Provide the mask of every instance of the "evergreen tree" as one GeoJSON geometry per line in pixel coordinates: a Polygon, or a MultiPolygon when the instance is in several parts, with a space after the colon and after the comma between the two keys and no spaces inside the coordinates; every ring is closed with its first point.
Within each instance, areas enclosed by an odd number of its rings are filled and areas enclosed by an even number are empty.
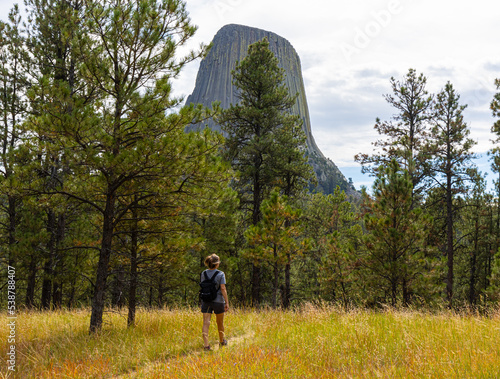
{"type": "Polygon", "coordinates": [[[443,189],[444,202],[446,209],[446,246],[447,266],[446,293],[448,304],[451,308],[453,299],[454,265],[455,245],[456,241],[454,235],[454,222],[457,214],[454,204],[454,200],[457,194],[466,192],[465,183],[472,178],[472,160],[474,156],[471,149],[475,142],[467,136],[470,132],[468,126],[463,119],[463,111],[466,107],[459,104],[460,97],[455,91],[452,85],[448,82],[443,90],[437,95],[433,119],[434,125],[431,132],[429,149],[433,157],[432,163],[429,167],[434,183],[443,189]]]}
{"type": "MultiPolygon", "coordinates": [[[[490,105],[490,110],[491,108],[494,117],[500,118],[500,92],[497,92],[494,96],[494,97],[490,105]]],[[[492,128],[492,132],[498,135],[500,134],[500,120],[496,120],[492,128]]],[[[500,91],[500,79],[496,79],[495,81],[496,89],[500,91]]]]}
{"type": "Polygon", "coordinates": [[[23,33],[19,9],[16,4],[9,14],[8,22],[0,22],[0,112],[1,116],[0,125],[0,226],[0,241],[5,247],[6,255],[1,257],[5,264],[16,266],[15,245],[19,240],[19,227],[22,199],[17,189],[19,163],[16,159],[16,151],[22,136],[21,122],[25,119],[27,114],[25,98],[27,88],[29,83],[26,72],[28,57],[25,47],[25,37],[23,33]]]}
{"type": "Polygon", "coordinates": [[[461,230],[458,231],[461,237],[456,253],[456,282],[454,285],[456,295],[454,297],[463,304],[467,303],[471,307],[476,307],[487,290],[488,284],[488,278],[491,274],[492,244],[492,237],[490,224],[492,220],[491,207],[491,195],[486,193],[486,181],[478,174],[475,178],[472,189],[467,195],[465,201],[465,205],[460,212],[461,230]]]}
{"type": "Polygon", "coordinates": [[[496,213],[495,217],[494,228],[494,246],[493,250],[498,251],[500,247],[500,191],[500,150],[497,146],[488,152],[491,161],[491,168],[493,173],[497,174],[497,179],[493,179],[493,183],[495,191],[495,198],[494,209],[496,213]]]}
{"type": "MultiPolygon", "coordinates": [[[[171,130],[168,137],[169,146],[163,147],[163,151],[171,150],[176,151],[179,143],[183,143],[183,156],[169,160],[170,167],[159,175],[155,175],[146,181],[140,180],[133,181],[132,186],[140,185],[128,191],[135,194],[128,213],[117,226],[122,234],[129,237],[123,245],[127,251],[125,255],[130,261],[129,314],[128,324],[133,325],[135,317],[135,307],[136,291],[139,281],[139,266],[150,276],[155,276],[157,272],[169,266],[167,262],[185,263],[186,252],[195,249],[201,249],[209,239],[193,220],[213,216],[224,216],[221,202],[225,202],[224,206],[230,207],[232,193],[227,187],[229,177],[228,163],[221,161],[217,147],[220,148],[221,140],[219,135],[205,129],[203,134],[196,133],[184,134],[182,123],[175,131],[171,130]],[[154,195],[139,200],[140,194],[149,193],[154,195]],[[182,178],[189,173],[190,178],[182,178]],[[182,181],[180,192],[178,187],[182,181]],[[171,255],[178,256],[175,260],[171,255]]],[[[160,278],[165,287],[173,282],[160,278]]],[[[162,276],[167,276],[167,272],[162,276]]]]}
{"type": "Polygon", "coordinates": [[[314,266],[312,272],[308,274],[308,281],[314,280],[316,286],[320,287],[323,298],[328,301],[339,302],[346,306],[353,303],[359,298],[361,286],[357,286],[358,271],[356,262],[359,258],[361,251],[362,230],[357,215],[354,211],[354,207],[347,199],[347,195],[337,187],[333,194],[327,195],[319,193],[312,195],[305,209],[306,235],[312,239],[314,247],[310,254],[313,258],[309,264],[314,266]]]}
{"type": "Polygon", "coordinates": [[[385,169],[382,165],[373,186],[374,196],[373,200],[364,192],[365,227],[368,233],[365,237],[366,253],[360,262],[367,274],[366,280],[374,292],[374,299],[385,302],[389,299],[390,305],[395,306],[401,298],[404,305],[409,304],[412,294],[412,289],[421,272],[425,270],[424,262],[425,258],[424,253],[426,237],[430,224],[430,218],[422,212],[421,208],[412,206],[412,184],[410,176],[407,170],[402,170],[395,159],[385,169]]]}
{"type": "Polygon", "coordinates": [[[277,191],[273,191],[268,199],[264,200],[261,207],[262,218],[257,225],[252,225],[246,230],[245,235],[250,247],[247,254],[251,259],[271,264],[273,271],[272,305],[275,309],[278,305],[278,293],[280,272],[282,266],[290,261],[291,257],[302,253],[307,249],[308,241],[306,240],[299,241],[299,237],[302,233],[299,220],[300,214],[300,210],[294,209],[287,203],[288,199],[286,196],[280,197],[277,191]]]}
{"type": "MultiPolygon", "coordinates": [[[[251,213],[250,224],[256,226],[261,219],[261,205],[273,187],[278,187],[290,194],[296,193],[312,177],[312,173],[306,162],[305,154],[305,141],[298,116],[288,114],[298,95],[290,96],[284,84],[284,70],[278,67],[278,60],[269,49],[269,42],[265,39],[249,46],[247,57],[237,64],[236,69],[232,72],[238,95],[239,103],[222,112],[217,121],[227,135],[225,153],[238,175],[235,186],[240,195],[240,204],[251,213]]],[[[261,297],[260,282],[260,267],[258,263],[253,265],[252,280],[252,303],[258,305],[261,297]]]]}
{"type": "MultiPolygon", "coordinates": [[[[81,62],[78,58],[75,43],[78,33],[85,33],[82,18],[85,3],[80,0],[63,1],[59,0],[28,0],[27,47],[31,53],[32,67],[30,74],[32,83],[28,96],[30,102],[31,124],[36,117],[45,117],[48,124],[50,119],[59,120],[68,116],[78,100],[89,101],[92,93],[80,80],[78,67],[81,62]]],[[[68,234],[71,227],[70,220],[76,219],[67,214],[74,205],[57,199],[47,199],[43,194],[48,191],[54,191],[64,187],[66,178],[70,175],[69,168],[65,162],[63,150],[57,150],[56,145],[45,149],[55,137],[55,133],[38,133],[38,150],[32,160],[37,160],[38,186],[30,185],[31,195],[44,204],[45,222],[48,238],[43,253],[43,278],[41,306],[46,309],[61,305],[63,279],[67,255],[61,252],[69,246],[64,246],[66,240],[72,238],[68,234]]],[[[35,128],[28,126],[29,133],[37,133],[35,128]]]]}
{"type": "MultiPolygon", "coordinates": [[[[302,121],[290,119],[291,122],[284,123],[277,137],[277,146],[273,149],[274,159],[278,162],[275,166],[280,168],[278,173],[280,180],[279,187],[284,195],[290,198],[300,198],[304,194],[308,184],[311,185],[316,185],[316,178],[312,166],[308,164],[306,154],[305,156],[306,137],[301,128],[302,121]]],[[[283,304],[284,308],[290,307],[291,291],[291,264],[292,258],[291,254],[287,253],[285,265],[285,281],[283,299],[283,304]]],[[[289,221],[287,221],[287,226],[291,226],[289,221]]]]}
{"type": "MultiPolygon", "coordinates": [[[[494,181],[496,193],[495,210],[496,208],[496,217],[495,230],[493,239],[494,241],[493,256],[490,260],[489,265],[491,273],[490,277],[488,279],[489,288],[487,292],[492,301],[496,301],[500,300],[499,294],[500,284],[500,147],[497,146],[500,141],[500,92],[497,92],[494,96],[490,104],[490,107],[492,114],[496,119],[490,131],[497,137],[492,141],[497,145],[489,152],[492,158],[492,171],[498,174],[497,181],[494,181]]],[[[495,85],[497,90],[500,90],[500,79],[495,79],[495,85]]]]}
{"type": "Polygon", "coordinates": [[[390,78],[393,94],[388,94],[384,96],[387,102],[399,112],[393,117],[393,121],[383,121],[377,118],[374,128],[378,133],[387,138],[376,141],[373,145],[380,150],[375,155],[363,154],[357,154],[354,159],[363,166],[362,171],[375,175],[380,165],[388,165],[392,159],[396,159],[402,168],[408,170],[414,191],[418,196],[423,190],[425,175],[425,164],[428,159],[428,154],[425,149],[425,143],[428,133],[432,104],[432,97],[425,88],[427,80],[423,74],[418,75],[414,69],[410,69],[402,81],[390,78]]]}
{"type": "MultiPolygon", "coordinates": [[[[488,152],[491,158],[492,163],[491,164],[492,171],[498,175],[496,180],[494,180],[497,201],[496,204],[496,212],[495,245],[495,252],[500,248],[500,147],[497,146],[500,141],[500,92],[495,94],[490,106],[494,117],[499,118],[494,123],[490,131],[496,135],[496,137],[492,142],[497,145],[488,152]]],[[[495,80],[497,90],[500,90],[500,79],[495,80]]]]}
{"type": "MultiPolygon", "coordinates": [[[[166,116],[166,112],[179,104],[181,99],[172,99],[169,80],[176,77],[184,65],[204,52],[191,53],[184,58],[176,59],[176,52],[194,33],[183,2],[174,0],[129,2],[119,0],[111,2],[87,2],[83,19],[85,32],[75,36],[74,44],[80,62],[81,88],[93,89],[93,101],[82,101],[70,91],[65,91],[67,102],[71,105],[60,118],[48,113],[33,120],[33,128],[39,136],[56,136],[42,147],[43,151],[63,152],[64,164],[72,175],[64,186],[47,191],[50,195],[68,197],[91,207],[100,217],[100,238],[99,255],[94,286],[90,331],[94,332],[101,329],[107,279],[114,250],[114,237],[121,221],[137,205],[165,193],[175,197],[199,196],[198,188],[204,188],[197,182],[211,180],[225,170],[217,159],[205,157],[215,151],[218,140],[208,132],[200,138],[182,133],[184,126],[200,117],[201,108],[187,107],[166,116]]],[[[58,98],[52,95],[52,103],[47,105],[51,110],[58,98]]]]}

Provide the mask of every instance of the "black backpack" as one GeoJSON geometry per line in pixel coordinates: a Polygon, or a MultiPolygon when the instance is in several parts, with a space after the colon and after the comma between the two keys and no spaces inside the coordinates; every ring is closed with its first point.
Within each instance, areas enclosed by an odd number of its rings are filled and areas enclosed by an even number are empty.
{"type": "Polygon", "coordinates": [[[199,295],[200,300],[207,302],[210,302],[216,299],[218,290],[216,283],[214,281],[219,272],[217,270],[209,280],[206,270],[204,273],[204,280],[200,282],[200,286],[199,295]]]}

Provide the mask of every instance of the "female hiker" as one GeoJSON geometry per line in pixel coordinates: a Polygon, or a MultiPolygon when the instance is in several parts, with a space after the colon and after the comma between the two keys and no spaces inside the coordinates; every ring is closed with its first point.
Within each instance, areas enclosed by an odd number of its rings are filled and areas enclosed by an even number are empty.
{"type": "Polygon", "coordinates": [[[209,343],[209,329],[211,318],[211,314],[215,312],[219,336],[219,346],[226,346],[227,342],[224,331],[224,314],[229,310],[229,304],[226,287],[225,273],[217,269],[221,262],[219,258],[216,254],[212,254],[205,259],[205,265],[209,268],[201,274],[201,285],[202,289],[200,290],[201,308],[203,315],[203,322],[202,333],[205,350],[211,350],[209,343]],[[212,296],[209,294],[212,281],[215,285],[214,288],[215,292],[212,296]]]}

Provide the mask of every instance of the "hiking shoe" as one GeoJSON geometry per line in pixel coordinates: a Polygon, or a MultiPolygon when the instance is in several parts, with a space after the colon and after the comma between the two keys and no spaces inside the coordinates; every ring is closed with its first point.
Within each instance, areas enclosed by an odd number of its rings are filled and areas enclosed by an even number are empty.
{"type": "Polygon", "coordinates": [[[219,343],[220,347],[227,346],[228,344],[228,342],[225,338],[223,341],[219,343]]]}

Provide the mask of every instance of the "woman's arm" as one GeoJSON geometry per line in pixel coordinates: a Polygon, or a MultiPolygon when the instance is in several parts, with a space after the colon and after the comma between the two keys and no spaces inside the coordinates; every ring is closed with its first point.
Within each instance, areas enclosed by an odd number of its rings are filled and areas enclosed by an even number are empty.
{"type": "Polygon", "coordinates": [[[226,312],[229,308],[229,304],[228,297],[227,293],[226,286],[225,284],[221,284],[220,287],[221,292],[223,297],[225,301],[225,310],[226,312]]]}

